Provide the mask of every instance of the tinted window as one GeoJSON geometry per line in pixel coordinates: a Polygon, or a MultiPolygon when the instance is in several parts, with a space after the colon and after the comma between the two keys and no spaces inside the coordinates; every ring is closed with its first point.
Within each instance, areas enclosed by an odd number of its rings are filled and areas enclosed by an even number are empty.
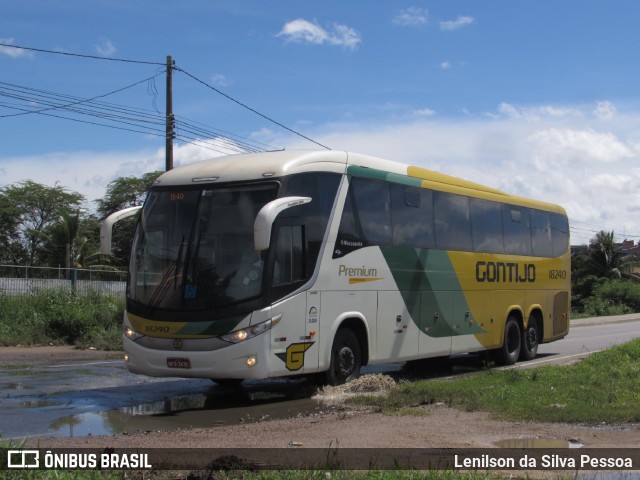
{"type": "Polygon", "coordinates": [[[529,208],[507,205],[503,205],[502,211],[503,213],[503,225],[505,253],[521,255],[531,255],[531,234],[529,212],[529,208]]]}
{"type": "Polygon", "coordinates": [[[533,209],[530,211],[531,217],[532,252],[534,256],[541,256],[548,257],[552,256],[552,234],[550,216],[551,213],[533,209]]]}
{"type": "Polygon", "coordinates": [[[393,244],[397,246],[430,247],[435,244],[433,225],[433,208],[432,191],[424,189],[392,184],[391,189],[391,198],[393,233],[393,244]]]}
{"type": "Polygon", "coordinates": [[[471,214],[472,234],[473,250],[478,252],[497,253],[504,253],[502,222],[501,203],[477,199],[471,199],[471,214]]]}
{"type": "Polygon", "coordinates": [[[354,193],[355,207],[359,214],[360,224],[365,240],[370,244],[374,244],[383,245],[391,243],[390,201],[389,194],[389,185],[383,182],[354,178],[354,193]]]}
{"type": "Polygon", "coordinates": [[[281,218],[300,217],[304,223],[307,248],[305,260],[307,272],[311,273],[314,269],[318,258],[330,215],[332,210],[341,176],[338,174],[313,172],[289,176],[282,179],[285,183],[281,196],[305,196],[313,198],[310,203],[289,209],[282,213],[281,218]]]}
{"type": "Polygon", "coordinates": [[[552,249],[553,256],[557,256],[561,255],[567,251],[569,243],[569,227],[567,217],[559,214],[551,214],[552,249]]]}
{"type": "Polygon", "coordinates": [[[439,192],[434,192],[434,209],[436,245],[438,248],[456,250],[471,250],[471,232],[469,199],[468,197],[439,192]]]}
{"type": "Polygon", "coordinates": [[[292,226],[282,226],[278,231],[276,242],[276,251],[272,286],[276,287],[297,282],[305,279],[304,270],[303,251],[303,227],[298,225],[292,226]]]}

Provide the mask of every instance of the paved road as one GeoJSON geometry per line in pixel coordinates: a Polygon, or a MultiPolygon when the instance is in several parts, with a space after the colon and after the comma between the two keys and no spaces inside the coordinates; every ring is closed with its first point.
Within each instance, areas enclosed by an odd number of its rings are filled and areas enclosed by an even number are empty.
{"type": "MultiPolygon", "coordinates": [[[[120,359],[95,362],[86,361],[4,368],[0,371],[0,434],[5,438],[45,435],[78,436],[196,427],[208,427],[218,425],[310,414],[326,408],[310,398],[315,390],[314,386],[303,380],[278,380],[245,382],[242,387],[233,389],[220,387],[207,380],[157,379],[130,374],[120,359]]],[[[572,321],[570,335],[563,340],[540,346],[538,359],[517,365],[522,368],[549,363],[568,363],[595,352],[640,336],[640,314],[627,316],[572,321]]],[[[400,378],[425,378],[451,376],[479,370],[483,366],[477,355],[455,356],[443,370],[418,371],[406,368],[403,363],[364,368],[363,373],[386,372],[400,378]]]]}

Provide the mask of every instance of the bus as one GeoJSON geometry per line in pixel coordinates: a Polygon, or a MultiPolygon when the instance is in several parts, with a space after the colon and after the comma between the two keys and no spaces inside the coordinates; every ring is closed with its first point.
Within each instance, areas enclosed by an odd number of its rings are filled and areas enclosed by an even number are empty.
{"type": "Polygon", "coordinates": [[[322,376],[327,384],[341,384],[357,377],[363,365],[401,362],[473,352],[490,352],[498,362],[509,365],[536,357],[539,344],[560,339],[569,334],[570,258],[568,219],[561,206],[514,196],[486,186],[419,167],[348,152],[328,151],[276,151],[226,156],[169,170],[156,179],[143,205],[117,213],[103,223],[103,251],[109,251],[112,223],[127,215],[139,214],[131,250],[123,328],[126,365],[131,372],[154,376],[208,378],[220,383],[297,375],[322,376]]]}

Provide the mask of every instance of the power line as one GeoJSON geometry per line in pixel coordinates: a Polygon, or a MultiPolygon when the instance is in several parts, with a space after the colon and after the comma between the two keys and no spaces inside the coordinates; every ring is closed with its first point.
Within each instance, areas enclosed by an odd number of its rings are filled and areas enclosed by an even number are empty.
{"type": "MultiPolygon", "coordinates": [[[[118,92],[139,84],[145,81],[150,81],[160,75],[159,74],[131,85],[115,91],[88,99],[76,99],[67,104],[51,103],[48,104],[39,99],[34,102],[46,105],[48,106],[37,111],[32,108],[24,108],[15,107],[10,104],[4,104],[5,108],[11,108],[21,112],[7,115],[1,115],[0,118],[13,117],[35,113],[43,115],[97,125],[104,126],[108,125],[74,119],[57,115],[45,114],[45,112],[51,110],[65,110],[76,114],[93,116],[115,122],[120,121],[125,124],[129,124],[131,117],[126,121],[104,113],[88,110],[76,109],[72,108],[77,105],[92,104],[96,104],[95,100],[118,92]]],[[[174,69],[183,73],[192,79],[205,86],[213,91],[274,124],[308,141],[328,150],[332,149],[294,130],[266,115],[230,96],[186,71],[180,68],[173,66],[174,69]]],[[[40,48],[28,47],[0,42],[1,47],[58,55],[96,60],[104,60],[149,65],[167,66],[165,63],[117,58],[56,51],[40,48]]],[[[250,151],[260,151],[259,142],[253,142],[247,143],[247,139],[237,140],[241,137],[237,137],[229,142],[235,146],[242,145],[243,149],[250,151]]],[[[186,128],[182,128],[189,133],[195,134],[200,130],[185,123],[186,128]]],[[[207,139],[203,141],[182,134],[182,137],[190,140],[183,140],[187,143],[194,143],[190,141],[191,140],[208,143],[207,139]]],[[[27,102],[26,98],[6,93],[3,95],[27,102]]],[[[32,92],[38,92],[34,88],[32,92]]],[[[165,69],[162,73],[167,73],[165,69]]],[[[125,131],[130,129],[123,128],[125,131]]],[[[162,120],[166,123],[166,119],[162,120]]],[[[109,126],[113,128],[119,127],[109,126]]],[[[72,99],[75,97],[68,97],[72,99]]]]}
{"type": "Polygon", "coordinates": [[[277,125],[304,139],[309,141],[326,149],[331,150],[330,148],[298,132],[271,118],[263,114],[243,103],[226,94],[218,89],[198,78],[183,69],[178,67],[173,67],[178,71],[183,73],[194,80],[230,100],[248,110],[277,125]]]}
{"type": "MultiPolygon", "coordinates": [[[[123,91],[138,85],[144,82],[147,82],[155,78],[163,73],[163,72],[153,76],[107,93],[99,95],[86,99],[79,99],[76,101],[63,105],[54,105],[38,110],[34,110],[18,113],[6,115],[0,115],[0,118],[4,118],[25,115],[36,113],[41,113],[45,111],[56,109],[68,109],[73,106],[90,103],[99,98],[103,98],[123,91]]],[[[7,85],[11,87],[17,87],[17,85],[9,84],[10,83],[0,82],[1,85],[7,85]]]]}
{"type": "MultiPolygon", "coordinates": [[[[54,118],[160,137],[164,137],[165,116],[161,112],[130,107],[96,100],[146,82],[150,82],[164,72],[160,72],[156,75],[111,92],[93,97],[89,99],[2,82],[0,82],[0,95],[22,102],[18,104],[11,104],[7,102],[0,102],[0,107],[21,111],[17,114],[1,115],[0,118],[12,117],[33,113],[54,118]],[[97,118],[103,122],[92,121],[60,114],[53,114],[50,110],[56,110],[74,115],[97,118]],[[38,108],[45,104],[46,108],[38,108]]],[[[178,116],[176,123],[178,129],[177,140],[223,154],[274,150],[274,147],[258,142],[178,116]]]]}
{"type": "Polygon", "coordinates": [[[0,46],[4,47],[36,52],[59,55],[99,60],[123,62],[128,63],[152,65],[159,65],[164,66],[164,63],[156,62],[135,60],[93,55],[71,53],[37,48],[14,45],[5,43],[0,43],[0,46]]]}

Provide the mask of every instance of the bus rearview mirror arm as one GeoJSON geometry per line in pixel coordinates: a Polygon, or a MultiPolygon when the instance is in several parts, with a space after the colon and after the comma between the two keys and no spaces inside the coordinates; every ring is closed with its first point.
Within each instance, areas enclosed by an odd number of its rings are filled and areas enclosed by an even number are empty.
{"type": "Polygon", "coordinates": [[[112,247],[112,239],[113,225],[118,222],[124,219],[134,215],[143,207],[141,206],[134,206],[116,212],[108,216],[101,224],[100,237],[100,252],[105,255],[110,255],[112,247]]]}
{"type": "Polygon", "coordinates": [[[306,204],[312,201],[311,197],[292,196],[276,199],[266,204],[259,212],[254,222],[254,246],[257,251],[264,251],[269,248],[272,228],[274,222],[277,216],[284,210],[300,205],[306,204]]]}

